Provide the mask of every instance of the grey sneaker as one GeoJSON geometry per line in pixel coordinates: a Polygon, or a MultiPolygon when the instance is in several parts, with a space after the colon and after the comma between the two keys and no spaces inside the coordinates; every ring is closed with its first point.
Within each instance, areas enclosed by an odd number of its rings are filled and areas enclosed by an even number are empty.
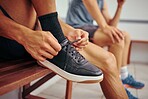
{"type": "Polygon", "coordinates": [[[62,49],[58,54],[57,56],[56,56],[52,59],[47,59],[47,60],[43,62],[39,61],[39,65],[40,64],[50,69],[57,74],[66,79],[69,80],[76,82],[99,82],[103,80],[103,76],[102,71],[95,66],[90,63],[78,52],[77,52],[70,42],[67,39],[65,40],[61,43],[62,49]]]}

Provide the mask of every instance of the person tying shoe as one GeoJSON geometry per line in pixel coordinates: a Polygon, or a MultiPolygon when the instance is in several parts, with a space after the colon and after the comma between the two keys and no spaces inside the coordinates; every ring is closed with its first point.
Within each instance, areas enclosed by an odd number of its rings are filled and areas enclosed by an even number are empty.
{"type": "Polygon", "coordinates": [[[17,59],[27,57],[31,56],[38,61],[43,65],[47,67],[59,75],[69,80],[79,82],[98,82],[102,81],[103,77],[102,71],[94,65],[89,62],[77,51],[75,49],[64,36],[57,19],[57,14],[55,10],[54,0],[50,1],[51,0],[48,1],[49,11],[47,15],[43,16],[41,16],[39,12],[36,12],[35,7],[37,10],[36,5],[33,6],[33,1],[29,0],[15,0],[17,1],[11,0],[1,0],[0,5],[0,20],[1,18],[0,27],[0,58],[3,59],[17,59]],[[39,19],[41,23],[42,29],[45,31],[39,30],[35,30],[36,24],[38,24],[38,19],[37,14],[39,14],[39,19]],[[20,5],[16,6],[16,2],[19,2],[20,5]]]}

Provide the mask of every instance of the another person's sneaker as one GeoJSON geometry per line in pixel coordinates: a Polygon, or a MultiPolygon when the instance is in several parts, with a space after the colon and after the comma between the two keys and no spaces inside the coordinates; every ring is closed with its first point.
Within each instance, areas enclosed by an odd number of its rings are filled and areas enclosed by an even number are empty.
{"type": "Polygon", "coordinates": [[[129,74],[127,78],[123,80],[122,81],[125,87],[127,88],[131,88],[140,89],[144,87],[144,84],[135,80],[132,75],[129,74]]]}
{"type": "Polygon", "coordinates": [[[125,88],[126,92],[128,96],[128,99],[138,99],[138,98],[132,95],[130,91],[125,88]]]}
{"type": "Polygon", "coordinates": [[[68,80],[74,81],[77,82],[91,82],[89,83],[95,82],[99,82],[103,80],[103,75],[101,70],[99,69],[94,65],[93,65],[86,60],[79,52],[77,52],[70,42],[67,39],[65,40],[61,43],[62,49],[58,54],[57,56],[56,56],[52,59],[47,59],[47,60],[43,62],[39,61],[39,65],[40,64],[50,69],[57,74],[68,80]]]}

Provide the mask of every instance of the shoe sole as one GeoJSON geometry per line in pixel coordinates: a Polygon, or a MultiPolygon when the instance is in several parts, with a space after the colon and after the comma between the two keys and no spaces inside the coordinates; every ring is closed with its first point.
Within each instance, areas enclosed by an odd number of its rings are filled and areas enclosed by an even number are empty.
{"type": "Polygon", "coordinates": [[[103,79],[103,74],[102,74],[99,76],[82,76],[69,73],[61,69],[57,66],[50,62],[46,60],[44,62],[38,61],[38,64],[51,70],[60,76],[66,79],[74,82],[85,83],[94,83],[101,82],[103,79]]]}
{"type": "Polygon", "coordinates": [[[124,84],[124,87],[127,88],[139,89],[142,89],[144,87],[139,88],[136,88],[127,84],[124,84]]]}

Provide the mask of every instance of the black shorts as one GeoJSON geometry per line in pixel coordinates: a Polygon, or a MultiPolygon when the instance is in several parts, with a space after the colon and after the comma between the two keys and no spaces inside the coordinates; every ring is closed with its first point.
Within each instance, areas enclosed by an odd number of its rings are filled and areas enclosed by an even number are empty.
{"type": "Polygon", "coordinates": [[[78,28],[88,32],[89,34],[89,39],[91,40],[93,38],[94,34],[99,27],[94,25],[85,25],[81,27],[76,27],[78,28]]]}
{"type": "MultiPolygon", "coordinates": [[[[17,42],[13,40],[5,38],[0,36],[0,59],[14,59],[27,58],[31,58],[30,54],[28,54],[24,47],[17,42]]],[[[13,20],[5,10],[0,6],[0,10],[2,11],[5,16],[13,20]]]]}

